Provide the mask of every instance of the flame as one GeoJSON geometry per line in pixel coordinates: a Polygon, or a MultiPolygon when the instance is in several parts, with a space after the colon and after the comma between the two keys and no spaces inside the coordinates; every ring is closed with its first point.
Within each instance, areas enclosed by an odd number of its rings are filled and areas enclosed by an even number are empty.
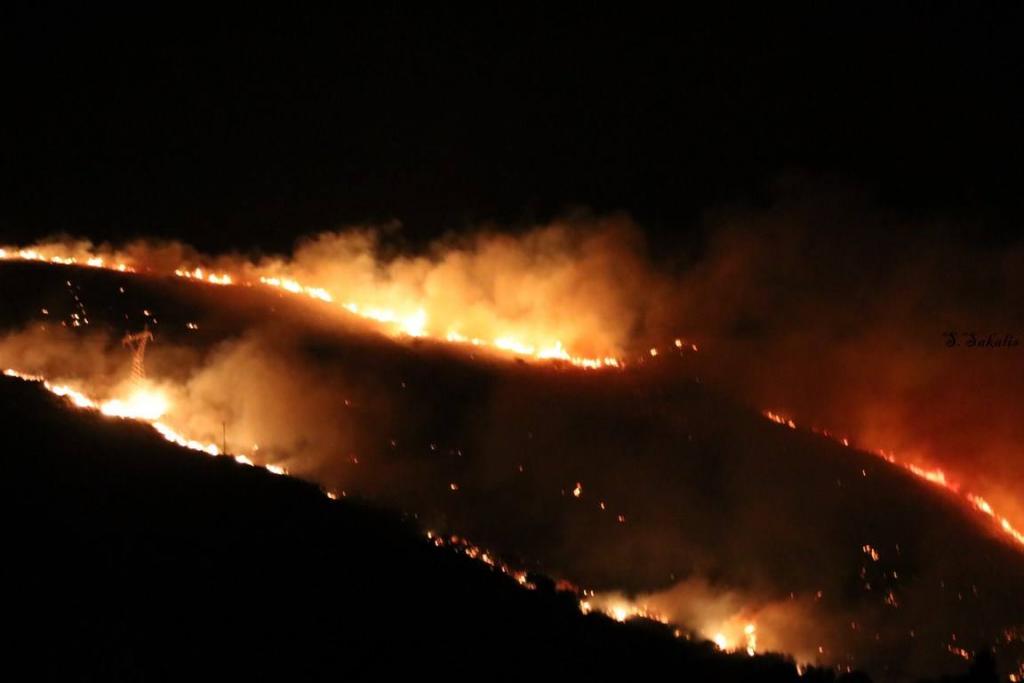
{"type": "Polygon", "coordinates": [[[272,287],[279,288],[294,294],[299,294],[328,303],[333,303],[334,299],[327,291],[321,288],[303,285],[294,280],[262,276],[258,280],[263,284],[272,287]]]}
{"type": "Polygon", "coordinates": [[[714,635],[709,638],[716,646],[720,650],[724,652],[737,652],[742,651],[752,657],[757,654],[758,640],[757,625],[753,622],[744,622],[741,617],[737,616],[718,626],[718,630],[714,630],[714,635]]]}
{"type": "Polygon", "coordinates": [[[54,253],[55,246],[43,247],[26,248],[10,247],[0,247],[0,260],[18,260],[53,264],[69,266],[78,266],[134,273],[135,269],[126,263],[122,262],[110,262],[102,257],[88,254],[84,256],[54,253]]]}
{"type": "Polygon", "coordinates": [[[216,285],[230,285],[234,283],[234,279],[229,275],[225,273],[206,273],[201,267],[197,267],[191,271],[181,268],[174,270],[175,276],[189,279],[193,279],[216,285]]]}
{"type": "Polygon", "coordinates": [[[133,392],[126,400],[112,399],[101,404],[99,408],[102,413],[109,416],[135,419],[152,422],[158,420],[168,411],[168,402],[165,395],[159,391],[146,389],[140,389],[133,392]]]}
{"type": "Polygon", "coordinates": [[[746,651],[749,656],[754,656],[756,652],[757,642],[756,624],[750,623],[744,627],[744,634],[746,637],[746,651]]]}

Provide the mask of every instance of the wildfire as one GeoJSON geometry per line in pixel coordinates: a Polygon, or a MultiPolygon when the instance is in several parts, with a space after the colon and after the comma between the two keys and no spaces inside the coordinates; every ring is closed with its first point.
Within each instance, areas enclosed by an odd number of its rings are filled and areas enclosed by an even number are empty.
{"type": "MultiPolygon", "coordinates": [[[[434,339],[462,345],[466,344],[539,361],[557,361],[584,369],[622,368],[625,364],[622,359],[611,355],[588,357],[571,353],[560,339],[547,339],[540,343],[527,342],[527,338],[545,338],[545,333],[504,333],[489,339],[464,334],[458,329],[435,329],[432,325],[429,313],[425,307],[414,302],[406,309],[401,310],[352,301],[348,301],[338,304],[335,296],[325,288],[269,273],[260,273],[258,267],[254,267],[252,277],[237,273],[216,272],[201,266],[190,267],[183,264],[172,272],[175,277],[212,285],[225,286],[235,285],[248,286],[260,285],[326,303],[339,306],[352,314],[379,324],[392,335],[434,339]]],[[[19,260],[70,266],[82,266],[128,273],[140,272],[132,265],[86,252],[82,255],[62,252],[69,248],[56,244],[49,244],[30,248],[0,247],[0,260],[19,260]]]]}
{"type": "MultiPolygon", "coordinates": [[[[395,335],[436,339],[455,344],[486,348],[494,351],[542,361],[555,361],[586,369],[622,368],[625,363],[615,356],[589,357],[574,355],[557,338],[544,343],[529,343],[526,334],[501,334],[489,339],[465,334],[459,329],[437,330],[432,327],[429,313],[423,306],[411,305],[408,309],[399,310],[347,301],[339,305],[351,314],[376,322],[395,335]]],[[[28,247],[0,247],[0,260],[14,260],[102,269],[125,273],[138,273],[136,266],[124,259],[96,253],[86,248],[51,243],[28,247]]],[[[199,266],[189,267],[183,265],[172,272],[176,277],[219,286],[239,285],[252,286],[258,284],[333,305],[337,300],[327,289],[270,273],[259,274],[259,267],[254,267],[255,279],[222,271],[216,272],[199,266]]],[[[958,496],[971,507],[992,520],[999,530],[1024,547],[1024,531],[1017,529],[1008,518],[996,512],[988,501],[973,492],[964,491],[941,470],[898,460],[891,452],[869,450],[884,460],[958,496]]],[[[120,417],[136,417],[153,422],[167,409],[157,396],[141,394],[124,400],[113,400],[101,408],[107,414],[120,417]]],[[[765,417],[791,429],[798,429],[795,421],[772,411],[764,411],[765,417]]],[[[87,400],[66,387],[56,387],[78,405],[87,400]]],[[[838,438],[826,430],[813,430],[848,447],[851,441],[845,437],[838,438]]],[[[698,349],[696,344],[677,338],[672,342],[677,349],[698,349]]],[[[651,357],[658,357],[659,350],[652,346],[648,352],[651,357]]]]}
{"type": "MultiPolygon", "coordinates": [[[[972,492],[963,490],[959,484],[950,480],[942,469],[925,467],[898,459],[893,452],[880,450],[865,450],[893,465],[901,468],[918,478],[937,486],[963,501],[967,506],[989,518],[1000,532],[1024,549],[1024,532],[1014,526],[1008,518],[996,512],[990,503],[982,497],[972,492]]],[[[792,420],[767,409],[762,415],[773,422],[797,430],[797,424],[792,420]]],[[[847,447],[851,445],[848,437],[836,437],[831,431],[812,428],[810,431],[830,439],[847,447]]],[[[870,549],[874,560],[874,550],[865,545],[865,553],[870,549]]]]}
{"type": "MultiPolygon", "coordinates": [[[[213,271],[203,267],[183,265],[172,272],[177,278],[215,286],[261,286],[328,304],[381,326],[384,331],[397,336],[434,339],[540,361],[553,361],[585,369],[624,368],[624,361],[612,355],[590,357],[575,355],[558,339],[524,330],[508,329],[485,336],[467,327],[446,328],[433,322],[429,310],[415,301],[397,309],[343,299],[322,287],[269,272],[260,273],[258,267],[240,272],[213,271]]],[[[47,390],[79,408],[96,411],[108,417],[137,420],[149,424],[164,440],[210,457],[225,455],[216,444],[195,440],[179,432],[163,420],[172,408],[166,395],[153,387],[138,388],[125,396],[97,400],[72,387],[9,369],[4,375],[41,383],[47,390]]],[[[869,450],[872,454],[951,494],[988,519],[998,531],[1024,549],[1024,533],[994,509],[989,500],[963,489],[942,470],[904,461],[887,451],[869,450]]],[[[69,255],[52,246],[33,248],[0,248],[0,259],[101,269],[125,273],[140,272],[133,263],[98,255],[69,255]]],[[[758,646],[758,630],[747,614],[722,623],[703,625],[700,631],[722,651],[756,654],[758,646]]],[[[610,598],[584,592],[578,606],[583,613],[598,611],[621,623],[638,617],[668,623],[664,617],[649,610],[646,605],[621,597],[610,598]]],[[[457,536],[441,537],[428,532],[428,538],[437,546],[448,547],[509,576],[525,588],[533,588],[526,575],[496,559],[495,555],[457,536]]],[[[260,466],[273,474],[288,475],[287,469],[273,462],[257,465],[246,452],[232,455],[241,465],[260,466]]],[[[772,411],[762,413],[771,421],[794,431],[799,428],[794,420],[772,411]]],[[[662,354],[671,356],[672,347],[697,351],[698,345],[676,338],[662,354]]],[[[813,428],[813,432],[849,447],[851,439],[813,428]]],[[[865,544],[861,550],[873,561],[880,561],[877,549],[865,544]]],[[[571,491],[573,498],[582,498],[583,484],[577,481],[571,491]]],[[[651,347],[645,355],[659,357],[658,347],[651,347]]],[[[326,498],[338,500],[337,492],[324,491],[326,498]]],[[[450,491],[459,492],[459,483],[450,482],[450,491]]],[[[627,520],[621,513],[616,518],[621,525],[627,520]]],[[[194,323],[187,324],[189,330],[199,329],[194,323]]]]}

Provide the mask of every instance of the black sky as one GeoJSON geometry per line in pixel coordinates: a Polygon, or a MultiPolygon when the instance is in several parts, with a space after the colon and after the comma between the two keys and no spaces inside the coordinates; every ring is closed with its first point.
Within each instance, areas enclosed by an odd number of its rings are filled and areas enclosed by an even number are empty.
{"type": "Polygon", "coordinates": [[[284,16],[251,10],[190,15],[109,8],[5,10],[2,33],[4,103],[0,133],[0,237],[17,242],[61,230],[107,240],[147,235],[183,238],[205,248],[287,248],[297,235],[361,221],[399,220],[413,243],[488,220],[514,224],[546,219],[572,206],[628,211],[645,226],[657,247],[693,246],[702,212],[723,204],[766,202],[779,178],[799,177],[866,189],[883,205],[924,215],[984,215],[992,229],[1007,235],[1022,214],[1021,16],[1014,10],[923,3],[865,9],[858,4],[816,4],[786,10],[734,8],[712,16],[525,9],[474,14],[437,6],[410,13],[378,7],[341,14],[284,16]]]}

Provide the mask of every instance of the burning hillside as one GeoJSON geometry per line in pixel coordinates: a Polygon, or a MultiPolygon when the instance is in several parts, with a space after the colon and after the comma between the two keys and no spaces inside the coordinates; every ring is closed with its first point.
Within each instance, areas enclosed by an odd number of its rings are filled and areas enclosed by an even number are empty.
{"type": "MultiPolygon", "coordinates": [[[[578,290],[588,263],[599,263],[590,274],[610,272],[598,244],[539,269],[530,261],[515,281],[532,285],[531,295],[510,304],[489,254],[510,242],[499,240],[423,263],[398,259],[364,268],[374,276],[365,292],[402,290],[379,280],[409,269],[420,274],[414,310],[338,288],[363,276],[347,267],[343,275],[318,277],[284,260],[212,259],[181,251],[80,249],[60,252],[54,244],[4,251],[8,260],[31,262],[0,267],[10,333],[0,341],[0,364],[20,376],[45,378],[51,391],[108,415],[134,417],[153,424],[164,438],[214,456],[222,453],[315,482],[333,497],[360,497],[409,512],[443,545],[451,545],[512,575],[539,569],[578,584],[580,609],[602,611],[621,621],[640,615],[671,623],[681,637],[713,640],[723,649],[745,652],[785,651],[802,663],[865,668],[885,679],[960,669],[962,655],[993,645],[1004,668],[1021,666],[1021,597],[1018,588],[1024,565],[1017,525],[979,494],[960,491],[909,459],[906,469],[858,449],[862,442],[820,437],[775,414],[765,415],[706,387],[703,378],[717,371],[704,346],[662,326],[669,318],[624,304],[636,295],[590,285],[587,303],[558,300],[558,286],[578,290]],[[433,265],[452,278],[452,262],[487,273],[492,299],[441,304],[432,289],[433,265]],[[130,377],[131,353],[119,344],[124,330],[152,329],[144,385],[130,377]],[[588,312],[548,329],[544,309],[565,304],[588,312]],[[642,319],[651,323],[649,335],[633,336],[642,319]]],[[[659,289],[654,276],[637,284],[646,292],[659,289]]]]}
{"type": "Polygon", "coordinates": [[[33,663],[86,662],[35,678],[424,678],[634,678],[655,671],[697,680],[960,680],[1024,683],[1024,247],[1024,128],[1019,10],[826,3],[674,13],[578,10],[549,3],[491,9],[349,7],[176,16],[162,10],[34,7],[4,13],[5,116],[0,207],[0,409],[14,521],[29,520],[9,552],[21,568],[7,585],[26,600],[33,663]],[[546,659],[562,659],[562,669],[531,669],[546,659]],[[172,658],[185,669],[153,674],[172,658]]]}

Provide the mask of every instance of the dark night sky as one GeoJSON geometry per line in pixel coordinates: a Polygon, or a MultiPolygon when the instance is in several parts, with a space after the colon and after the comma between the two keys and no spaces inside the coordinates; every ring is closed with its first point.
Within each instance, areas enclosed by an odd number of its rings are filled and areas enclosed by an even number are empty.
{"type": "Polygon", "coordinates": [[[739,8],[713,16],[537,11],[472,16],[444,7],[408,14],[382,9],[333,15],[178,15],[109,9],[5,11],[1,39],[4,65],[0,184],[0,241],[23,241],[59,230],[110,240],[148,234],[182,238],[206,248],[287,248],[297,235],[360,221],[400,220],[413,242],[490,219],[513,224],[545,219],[573,206],[628,211],[647,228],[656,246],[692,246],[702,212],[721,204],[766,202],[775,181],[792,174],[867,189],[881,204],[924,215],[984,215],[994,230],[1008,231],[1022,215],[1021,15],[969,6],[949,10],[923,3],[871,11],[854,4],[793,8],[785,14],[739,8]]]}

